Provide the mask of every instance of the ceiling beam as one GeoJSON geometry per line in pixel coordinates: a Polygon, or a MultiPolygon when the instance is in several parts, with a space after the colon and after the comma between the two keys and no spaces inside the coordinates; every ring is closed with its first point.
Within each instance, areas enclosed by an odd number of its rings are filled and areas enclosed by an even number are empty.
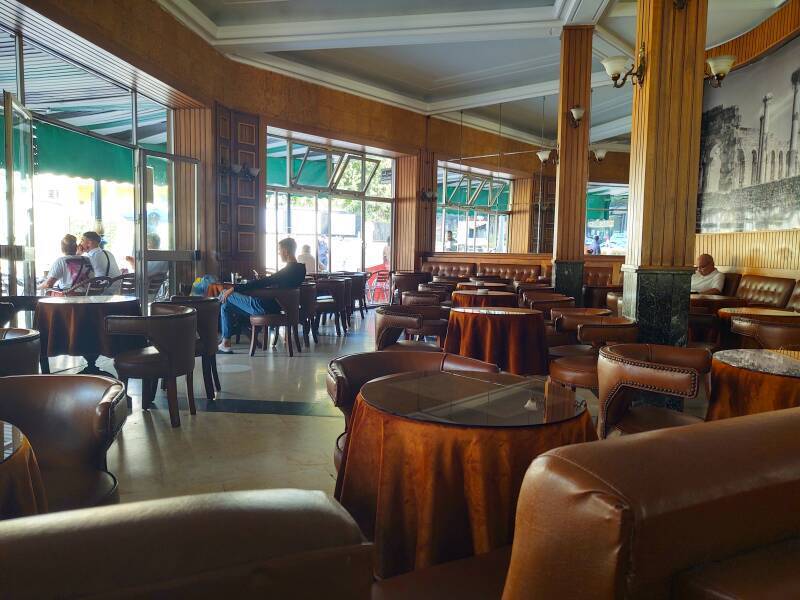
{"type": "MultiPolygon", "coordinates": [[[[709,7],[709,11],[727,11],[760,10],[778,8],[785,0],[708,0],[709,7]]],[[[608,17],[635,17],[637,13],[637,2],[617,2],[611,8],[607,14],[608,17]]]]}
{"type": "Polygon", "coordinates": [[[630,133],[632,124],[632,116],[627,116],[605,123],[592,126],[590,132],[590,143],[594,143],[628,133],[630,133]]]}
{"type": "Polygon", "coordinates": [[[554,7],[554,17],[562,21],[566,24],[596,24],[600,19],[612,0],[556,0],[554,7]]]}

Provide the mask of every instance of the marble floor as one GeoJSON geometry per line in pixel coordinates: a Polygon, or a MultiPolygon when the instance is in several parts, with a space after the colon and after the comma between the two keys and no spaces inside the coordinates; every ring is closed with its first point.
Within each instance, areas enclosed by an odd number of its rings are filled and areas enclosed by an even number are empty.
{"type": "MultiPolygon", "coordinates": [[[[218,491],[286,487],[322,490],[332,495],[336,474],[332,459],[335,440],[344,428],[343,414],[331,404],[325,385],[327,364],[335,356],[374,349],[374,311],[369,311],[364,320],[356,312],[348,335],[337,338],[331,325],[321,327],[319,344],[290,358],[282,340],[274,350],[259,350],[253,358],[248,356],[248,338],[244,336],[232,355],[218,355],[218,368],[223,389],[214,402],[206,399],[199,359],[194,375],[194,389],[198,413],[192,417],[187,410],[185,382],[178,380],[181,428],[170,427],[165,392],[159,391],[153,408],[142,412],[140,382],[131,380],[130,391],[133,398],[133,410],[117,440],[108,452],[108,468],[118,477],[122,502],[218,491]]],[[[74,372],[85,366],[83,360],[65,358],[51,359],[51,371],[74,372]]],[[[97,366],[114,374],[112,360],[101,358],[97,366]]]]}
{"type": "MultiPolygon", "coordinates": [[[[125,502],[189,494],[234,490],[289,487],[320,490],[333,494],[336,474],[332,459],[335,440],[344,428],[343,416],[331,403],[326,390],[327,363],[337,355],[374,350],[374,311],[369,311],[364,319],[356,314],[347,336],[336,337],[333,325],[323,326],[318,344],[290,358],[282,341],[275,349],[259,350],[253,358],[248,356],[248,338],[244,336],[232,355],[218,355],[218,368],[223,389],[212,402],[206,399],[199,359],[193,376],[198,413],[189,415],[184,381],[178,380],[181,428],[170,427],[165,392],[159,391],[153,408],[142,412],[140,381],[130,381],[133,410],[117,440],[108,452],[108,468],[118,477],[121,501],[125,502]]],[[[83,360],[63,357],[51,360],[51,372],[76,372],[84,366],[83,360]]],[[[686,406],[686,412],[703,416],[707,400],[701,397],[686,406]]],[[[597,414],[597,398],[587,390],[579,390],[595,419],[597,414]]],[[[114,374],[112,360],[101,358],[97,366],[114,374]]]]}

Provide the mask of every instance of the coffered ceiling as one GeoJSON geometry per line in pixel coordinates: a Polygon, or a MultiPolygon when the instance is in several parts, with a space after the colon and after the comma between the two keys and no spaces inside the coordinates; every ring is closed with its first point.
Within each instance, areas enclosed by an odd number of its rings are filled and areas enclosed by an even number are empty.
{"type": "MultiPolygon", "coordinates": [[[[614,90],[599,61],[604,57],[619,54],[633,55],[637,0],[388,0],[159,0],[161,4],[215,47],[233,59],[442,118],[459,121],[534,143],[555,144],[561,29],[566,24],[595,24],[591,142],[609,148],[624,146],[629,135],[632,95],[631,86],[614,90]]],[[[753,28],[781,5],[784,0],[709,0],[708,47],[715,45],[753,28]]]]}

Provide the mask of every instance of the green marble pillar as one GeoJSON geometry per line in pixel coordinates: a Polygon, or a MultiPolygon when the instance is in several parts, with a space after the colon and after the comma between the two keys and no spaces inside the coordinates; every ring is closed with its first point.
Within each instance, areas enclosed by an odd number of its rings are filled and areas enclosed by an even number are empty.
{"type": "Polygon", "coordinates": [[[575,297],[575,306],[582,306],[583,298],[584,261],[568,261],[555,259],[553,265],[553,284],[556,292],[569,296],[575,297]]]}

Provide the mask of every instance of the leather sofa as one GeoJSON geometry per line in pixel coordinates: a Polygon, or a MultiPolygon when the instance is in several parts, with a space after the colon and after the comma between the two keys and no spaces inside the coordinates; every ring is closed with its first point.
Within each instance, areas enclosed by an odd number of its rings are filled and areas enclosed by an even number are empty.
{"type": "Polygon", "coordinates": [[[40,334],[37,330],[14,328],[0,328],[0,376],[17,375],[30,375],[39,373],[40,349],[40,334]]]}
{"type": "Polygon", "coordinates": [[[762,306],[776,308],[784,308],[789,300],[797,282],[793,279],[746,274],[741,279],[736,291],[736,297],[746,300],[749,305],[762,306]]]}
{"type": "Polygon", "coordinates": [[[371,545],[365,542],[356,523],[341,506],[320,491],[282,490],[256,490],[178,497],[0,521],[0,598],[215,598],[336,599],[369,600],[372,581],[371,545]]]}
{"type": "Polygon", "coordinates": [[[452,277],[468,277],[476,274],[477,270],[475,263],[464,263],[437,261],[427,261],[422,264],[422,271],[431,275],[431,277],[435,276],[452,277]]]}
{"type": "Polygon", "coordinates": [[[127,414],[125,390],[121,382],[105,377],[86,375],[25,375],[0,378],[0,388],[3,392],[0,404],[0,419],[16,425],[28,438],[38,461],[50,511],[56,511],[118,503],[117,479],[107,470],[106,453],[124,424],[127,414]]]}
{"type": "Polygon", "coordinates": [[[800,451],[800,408],[796,408],[556,448],[538,457],[528,469],[518,501],[513,548],[508,548],[375,582],[371,600],[431,600],[439,598],[525,600],[532,598],[606,599],[733,598],[795,597],[800,583],[800,471],[797,455],[800,451]]]}
{"type": "Polygon", "coordinates": [[[505,264],[480,264],[477,268],[477,276],[496,277],[502,279],[519,282],[537,281],[541,274],[541,265],[505,264]]]}
{"type": "Polygon", "coordinates": [[[785,307],[785,309],[793,311],[800,312],[800,280],[798,280],[790,297],[785,307]]]}
{"type": "Polygon", "coordinates": [[[622,284],[613,285],[613,270],[611,267],[599,266],[594,266],[589,263],[585,263],[584,268],[583,303],[583,307],[606,308],[606,297],[609,292],[622,293],[622,284]]]}

